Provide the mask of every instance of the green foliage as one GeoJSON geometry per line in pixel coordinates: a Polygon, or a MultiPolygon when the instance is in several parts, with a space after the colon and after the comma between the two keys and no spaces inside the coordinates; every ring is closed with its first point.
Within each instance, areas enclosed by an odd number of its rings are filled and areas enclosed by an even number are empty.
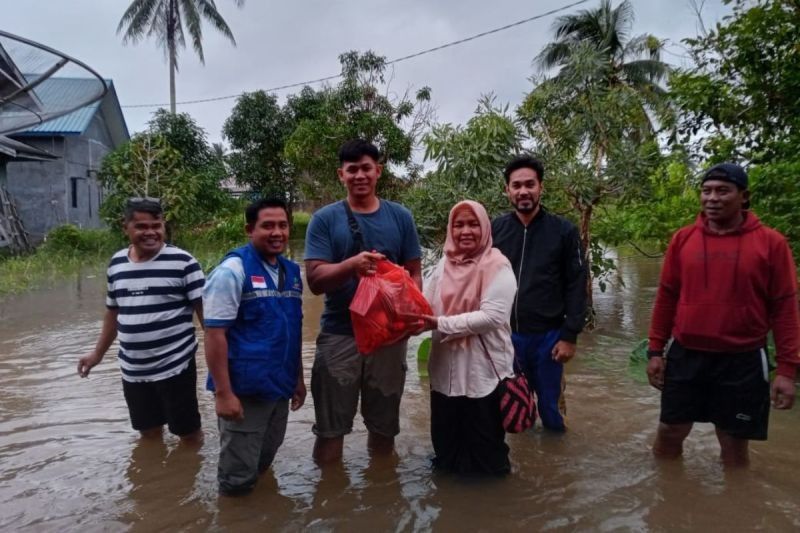
{"type": "Polygon", "coordinates": [[[407,94],[394,101],[380,91],[385,88],[386,58],[369,51],[362,54],[352,51],[340,55],[343,79],[337,86],[315,91],[307,87],[297,96],[289,98],[287,103],[297,122],[297,126],[286,141],[285,150],[286,158],[293,168],[301,190],[306,199],[324,203],[332,200],[341,194],[341,187],[336,176],[338,148],[346,141],[355,138],[363,138],[376,144],[383,154],[385,165],[380,192],[383,197],[390,197],[404,187],[393,179],[398,175],[413,174],[415,169],[411,163],[412,149],[421,125],[426,119],[429,110],[430,88],[420,89],[413,100],[407,94]]]}
{"type": "Polygon", "coordinates": [[[205,132],[186,114],[172,115],[161,110],[155,113],[148,132],[135,135],[130,141],[109,154],[103,161],[99,174],[99,180],[109,193],[101,207],[101,216],[112,227],[119,227],[127,198],[148,196],[161,198],[165,211],[165,218],[173,229],[183,226],[196,225],[210,220],[216,212],[229,206],[231,202],[230,197],[220,188],[219,181],[226,174],[222,162],[206,140],[205,132]]]}
{"type": "Polygon", "coordinates": [[[150,134],[164,137],[167,144],[179,152],[185,172],[190,180],[196,183],[196,191],[193,199],[194,205],[193,218],[185,221],[191,223],[202,222],[220,210],[233,208],[233,202],[229,194],[220,187],[220,181],[228,174],[223,155],[208,142],[206,133],[188,113],[170,113],[163,109],[158,109],[148,123],[150,134]]]}
{"type": "Polygon", "coordinates": [[[116,235],[105,230],[95,229],[80,229],[72,224],[64,224],[53,229],[47,234],[44,245],[39,249],[45,253],[65,255],[96,254],[115,250],[123,245],[123,241],[116,235]]]}
{"type": "MultiPolygon", "coordinates": [[[[235,39],[229,27],[218,11],[214,1],[202,0],[133,0],[122,16],[117,27],[117,34],[124,30],[123,43],[131,42],[135,44],[146,37],[155,37],[169,62],[171,86],[170,97],[171,112],[175,113],[174,75],[178,68],[177,60],[180,49],[185,48],[187,34],[201,63],[205,63],[202,42],[202,25],[203,19],[235,45],[235,39]]],[[[235,4],[240,7],[244,4],[244,0],[234,0],[235,4]]]]}
{"type": "Polygon", "coordinates": [[[749,169],[752,209],[761,219],[764,223],[778,230],[786,236],[792,249],[796,263],[800,263],[800,200],[800,159],[794,158],[793,160],[760,165],[749,169]]]}
{"type": "MultiPolygon", "coordinates": [[[[232,174],[238,183],[248,186],[265,197],[282,197],[291,205],[296,197],[297,189],[295,176],[292,167],[285,158],[284,151],[287,138],[294,130],[296,124],[291,104],[280,108],[275,95],[268,95],[263,90],[250,93],[246,93],[239,97],[230,115],[223,126],[223,135],[229,142],[232,150],[228,158],[232,174]]],[[[311,89],[306,87],[302,90],[306,93],[311,89]]]]}
{"type": "MultiPolygon", "coordinates": [[[[600,277],[600,288],[606,287],[602,278],[615,267],[592,236],[593,215],[598,208],[609,203],[622,203],[636,195],[641,184],[661,158],[656,134],[658,127],[669,128],[673,122],[670,106],[659,83],[670,70],[660,59],[661,42],[652,35],[628,36],[633,14],[631,3],[624,1],[612,9],[610,0],[602,0],[599,7],[558,18],[555,27],[556,40],[545,47],[536,60],[543,69],[560,68],[553,77],[538,80],[516,112],[549,170],[546,186],[548,205],[561,212],[577,211],[578,225],[592,277],[600,277]]],[[[586,288],[591,305],[591,284],[586,288]]]]}
{"type": "MultiPolygon", "coordinates": [[[[176,244],[192,253],[207,272],[214,268],[229,250],[245,244],[248,240],[245,229],[245,220],[244,211],[247,202],[239,202],[235,207],[218,213],[212,221],[202,226],[196,227],[182,233],[177,240],[176,244]]],[[[286,255],[294,254],[297,240],[304,238],[307,226],[311,217],[311,213],[296,211],[293,215],[293,222],[290,234],[290,248],[286,255]]]]}
{"type": "Polygon", "coordinates": [[[46,286],[55,281],[73,275],[81,276],[85,270],[95,275],[100,275],[110,256],[124,245],[119,233],[103,230],[91,230],[79,229],[72,225],[64,225],[53,229],[48,235],[45,243],[37,249],[34,253],[20,256],[0,257],[0,295],[13,294],[32,289],[46,286]]]}
{"type": "MultiPolygon", "coordinates": [[[[173,55],[177,58],[177,48],[185,48],[185,33],[188,33],[200,61],[204,64],[204,54],[202,46],[202,37],[201,20],[204,19],[235,44],[232,32],[217,10],[213,2],[202,0],[177,1],[171,0],[133,0],[123,15],[117,27],[118,33],[125,29],[124,40],[135,43],[147,36],[155,36],[158,42],[165,50],[165,55],[173,55]]],[[[237,6],[242,6],[245,0],[234,0],[237,6]]]]}
{"type": "MultiPolygon", "coordinates": [[[[119,232],[108,229],[80,229],[72,225],[62,225],[49,232],[45,243],[32,254],[21,256],[0,257],[0,295],[15,293],[44,286],[73,275],[101,275],[112,254],[128,244],[119,232]]],[[[244,224],[244,201],[234,206],[220,211],[210,223],[185,229],[175,240],[175,244],[187,250],[195,257],[206,272],[214,268],[228,251],[247,242],[244,224]]],[[[296,211],[287,256],[296,258],[301,250],[301,243],[296,239],[302,239],[311,214],[296,211]]]]}
{"type": "Polygon", "coordinates": [[[648,363],[647,351],[649,340],[647,339],[643,339],[632,349],[629,357],[628,366],[629,375],[638,383],[648,383],[648,379],[646,371],[648,363]]]}
{"type": "Polygon", "coordinates": [[[193,194],[189,180],[183,180],[184,170],[179,152],[167,144],[165,137],[146,134],[136,134],[129,142],[113,151],[104,158],[98,178],[109,193],[104,200],[100,210],[102,216],[106,223],[113,227],[119,226],[122,222],[124,207],[128,197],[160,197],[165,206],[165,219],[171,223],[182,216],[181,203],[182,199],[193,194]]]}
{"type": "Polygon", "coordinates": [[[163,109],[157,109],[148,123],[148,133],[162,136],[167,144],[179,152],[185,168],[193,171],[197,171],[213,165],[220,166],[222,162],[215,150],[208,144],[206,133],[188,113],[171,113],[163,109]]]}
{"type": "Polygon", "coordinates": [[[613,203],[607,206],[598,213],[594,228],[596,238],[609,245],[619,245],[625,243],[654,243],[662,249],[676,229],[691,223],[699,210],[698,190],[691,169],[682,154],[675,154],[671,157],[666,159],[647,176],[637,196],[626,201],[613,203]]]}
{"type": "Polygon", "coordinates": [[[424,139],[426,159],[436,162],[436,169],[417,182],[405,193],[404,202],[413,211],[423,244],[439,249],[444,241],[449,211],[455,203],[464,199],[471,199],[481,202],[492,216],[508,206],[503,190],[503,179],[501,171],[510,158],[521,150],[521,133],[509,115],[507,106],[500,108],[495,106],[491,97],[484,97],[474,115],[464,127],[447,124],[435,126],[424,139]]]}
{"type": "Polygon", "coordinates": [[[311,218],[311,213],[305,212],[294,212],[292,218],[292,225],[290,233],[290,239],[304,239],[306,234],[307,227],[311,218]]]}
{"type": "Polygon", "coordinates": [[[784,233],[793,247],[795,258],[800,258],[800,228],[798,180],[800,169],[797,150],[800,145],[800,57],[797,35],[800,28],[800,8],[794,0],[761,0],[754,2],[739,0],[725,0],[732,8],[732,13],[707,34],[685,41],[696,63],[694,67],[676,72],[670,79],[671,96],[681,111],[680,133],[682,141],[689,145],[693,155],[704,161],[703,168],[722,161],[749,161],[753,209],[765,223],[784,233]]]}
{"type": "Polygon", "coordinates": [[[425,337],[420,344],[417,351],[418,374],[420,378],[425,378],[429,377],[428,370],[428,364],[432,343],[431,337],[425,337]]]}
{"type": "Polygon", "coordinates": [[[641,195],[641,187],[660,160],[660,150],[642,101],[632,88],[621,86],[611,88],[595,82],[572,86],[562,77],[541,82],[526,98],[517,112],[540,156],[547,164],[544,201],[550,209],[576,219],[592,279],[598,279],[601,290],[606,288],[605,277],[616,268],[592,233],[595,213],[609,205],[622,206],[641,195]]]}
{"type": "Polygon", "coordinates": [[[65,224],[55,228],[49,232],[46,239],[46,243],[53,251],[76,250],[82,250],[84,247],[84,240],[81,232],[78,227],[72,224],[65,224]]]}
{"type": "Polygon", "coordinates": [[[695,141],[694,148],[697,153],[712,160],[746,159],[761,162],[795,156],[800,139],[800,116],[797,112],[800,102],[800,59],[797,37],[800,26],[800,8],[795,0],[761,0],[754,2],[739,0],[724,0],[726,4],[732,5],[732,13],[706,35],[685,41],[696,63],[694,67],[677,72],[669,81],[672,97],[682,111],[681,132],[684,142],[695,141]]]}

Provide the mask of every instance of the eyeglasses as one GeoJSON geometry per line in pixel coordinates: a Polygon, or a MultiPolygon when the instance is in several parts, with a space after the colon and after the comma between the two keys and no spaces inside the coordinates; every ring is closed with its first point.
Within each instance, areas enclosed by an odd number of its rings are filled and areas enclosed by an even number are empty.
{"type": "Polygon", "coordinates": [[[145,196],[143,197],[134,197],[128,198],[127,203],[128,206],[132,206],[146,204],[152,204],[161,207],[161,199],[154,197],[145,196]]]}

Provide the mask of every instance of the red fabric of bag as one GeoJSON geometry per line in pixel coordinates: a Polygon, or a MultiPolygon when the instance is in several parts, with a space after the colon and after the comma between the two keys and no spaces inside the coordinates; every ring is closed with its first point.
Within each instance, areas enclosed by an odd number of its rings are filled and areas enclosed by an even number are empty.
{"type": "Polygon", "coordinates": [[[398,342],[419,328],[419,321],[410,316],[422,314],[433,315],[431,307],[413,280],[405,269],[387,260],[382,260],[377,262],[377,270],[374,275],[361,277],[350,307],[353,328],[356,344],[360,353],[369,354],[381,347],[398,342]]]}
{"type": "Polygon", "coordinates": [[[500,384],[501,392],[500,407],[504,430],[509,433],[520,433],[533,426],[536,419],[536,405],[530,390],[526,377],[522,374],[518,374],[512,377],[503,379],[500,384]]]}

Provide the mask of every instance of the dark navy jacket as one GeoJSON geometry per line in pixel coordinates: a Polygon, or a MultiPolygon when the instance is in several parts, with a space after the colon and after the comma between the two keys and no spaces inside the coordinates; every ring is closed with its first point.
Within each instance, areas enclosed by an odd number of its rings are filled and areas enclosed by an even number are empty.
{"type": "Polygon", "coordinates": [[[586,317],[586,287],[587,273],[578,230],[572,223],[541,208],[529,225],[525,227],[513,211],[492,220],[493,246],[499,249],[511,262],[518,284],[518,290],[511,317],[511,326],[514,333],[539,333],[556,329],[560,329],[560,340],[575,342],[584,325],[586,317]]]}
{"type": "MultiPolygon", "coordinates": [[[[243,262],[245,277],[239,310],[235,323],[227,330],[229,375],[233,392],[238,396],[253,396],[270,401],[292,398],[297,383],[302,336],[302,284],[299,265],[278,255],[281,286],[277,287],[263,265],[260,256],[251,243],[228,253],[225,257],[238,256],[243,262]]],[[[209,390],[216,390],[210,374],[206,385],[209,390]]]]}

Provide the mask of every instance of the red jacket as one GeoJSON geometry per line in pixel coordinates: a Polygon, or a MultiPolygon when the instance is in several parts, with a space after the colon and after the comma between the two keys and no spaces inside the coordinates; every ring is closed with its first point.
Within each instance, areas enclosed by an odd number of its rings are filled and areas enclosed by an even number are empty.
{"type": "Polygon", "coordinates": [[[702,213],[694,224],[680,229],[673,236],[666,253],[655,303],[649,335],[649,349],[662,350],[671,336],[687,348],[713,352],[742,352],[765,347],[768,330],[772,330],[776,346],[777,374],[794,378],[800,359],[800,319],[798,310],[796,273],[791,251],[782,234],[762,225],[753,212],[746,212],[744,223],[737,231],[722,236],[709,231],[702,213]]]}

